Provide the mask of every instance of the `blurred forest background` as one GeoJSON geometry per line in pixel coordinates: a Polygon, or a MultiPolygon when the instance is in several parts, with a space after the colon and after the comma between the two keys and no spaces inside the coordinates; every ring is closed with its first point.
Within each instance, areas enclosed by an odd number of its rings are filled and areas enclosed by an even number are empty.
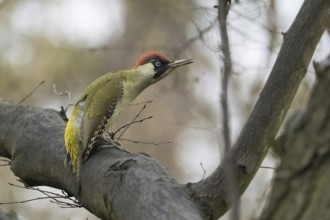
{"type": "MultiPolygon", "coordinates": [[[[184,183],[197,181],[210,174],[220,162],[222,154],[221,113],[219,107],[220,75],[222,65],[219,50],[219,33],[217,21],[217,10],[213,7],[218,1],[187,0],[177,1],[158,0],[154,1],[144,0],[24,0],[0,0],[0,97],[19,102],[31,92],[36,86],[45,81],[23,104],[42,107],[59,109],[75,102],[84,88],[92,81],[103,73],[131,68],[138,57],[146,51],[158,51],[171,58],[194,58],[194,64],[180,69],[164,80],[149,88],[138,97],[136,103],[151,100],[141,117],[153,116],[153,118],[130,127],[122,138],[142,142],[136,143],[121,141],[132,152],[144,152],[150,155],[168,168],[179,182],[184,183]],[[66,95],[59,96],[59,92],[71,92],[70,101],[66,95]]],[[[241,0],[233,2],[228,17],[230,42],[234,71],[230,88],[230,107],[232,139],[234,141],[249,114],[274,62],[282,40],[281,32],[285,32],[291,24],[301,5],[303,0],[241,0]]],[[[40,200],[23,204],[5,205],[0,206],[2,212],[7,213],[13,210],[20,219],[98,219],[84,209],[62,209],[46,200],[40,200]]],[[[241,202],[241,212],[245,219],[252,219],[258,215],[266,199],[273,173],[272,169],[261,169],[243,196],[241,202]]],[[[35,192],[11,186],[7,183],[17,183],[16,178],[7,166],[1,166],[0,171],[0,202],[19,201],[43,196],[35,192]]],[[[314,79],[314,70],[310,68],[292,105],[292,110],[303,107],[314,79]]],[[[319,60],[327,55],[330,42],[329,36],[323,36],[313,59],[319,60]]],[[[140,110],[143,105],[133,105],[124,114],[118,126],[130,121],[140,110]]],[[[276,158],[270,153],[262,165],[272,167],[276,166],[276,158]]]]}

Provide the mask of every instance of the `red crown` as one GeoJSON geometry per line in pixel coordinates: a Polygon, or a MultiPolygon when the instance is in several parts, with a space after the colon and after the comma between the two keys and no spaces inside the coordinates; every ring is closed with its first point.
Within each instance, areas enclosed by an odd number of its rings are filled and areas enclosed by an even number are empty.
{"type": "Polygon", "coordinates": [[[158,58],[165,61],[169,62],[169,59],[167,58],[162,54],[158,52],[150,51],[145,53],[137,60],[135,64],[132,68],[133,69],[137,68],[139,66],[147,63],[150,62],[151,59],[158,58]]]}

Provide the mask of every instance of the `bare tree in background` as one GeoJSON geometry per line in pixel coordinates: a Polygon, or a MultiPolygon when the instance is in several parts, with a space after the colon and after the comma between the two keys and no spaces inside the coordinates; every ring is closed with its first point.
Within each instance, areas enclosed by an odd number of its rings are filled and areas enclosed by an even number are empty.
{"type": "MultiPolygon", "coordinates": [[[[136,154],[114,148],[104,148],[91,157],[85,165],[81,175],[82,183],[81,202],[83,206],[97,216],[104,219],[217,219],[229,209],[230,199],[226,195],[225,171],[223,162],[209,177],[196,183],[178,184],[168,171],[153,159],[143,154],[136,154]]],[[[328,205],[330,201],[329,185],[330,119],[330,102],[328,98],[330,83],[330,59],[314,64],[318,79],[306,111],[296,120],[292,130],[288,131],[278,147],[283,149],[282,163],[278,169],[270,201],[260,218],[265,219],[329,219],[328,205]]],[[[248,120],[231,150],[233,158],[239,195],[243,193],[255,175],[270,146],[277,143],[275,137],[301,81],[305,75],[314,51],[330,20],[330,2],[326,0],[305,0],[295,20],[288,31],[284,33],[282,46],[270,75],[248,120]]],[[[74,177],[69,169],[62,166],[65,153],[63,138],[65,123],[57,111],[50,109],[36,108],[2,100],[0,104],[0,156],[11,159],[10,168],[28,186],[44,185],[64,190],[72,195],[75,191],[74,177]]]]}

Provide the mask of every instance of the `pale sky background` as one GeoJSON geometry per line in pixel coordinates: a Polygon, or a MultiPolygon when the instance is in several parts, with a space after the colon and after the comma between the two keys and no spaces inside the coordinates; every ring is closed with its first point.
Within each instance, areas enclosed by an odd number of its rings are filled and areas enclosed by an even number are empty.
{"type": "MultiPolygon", "coordinates": [[[[5,59],[14,67],[28,64],[33,58],[35,50],[26,40],[24,36],[42,35],[58,46],[69,45],[78,46],[82,43],[91,48],[103,47],[110,38],[119,39],[124,32],[123,27],[125,20],[123,6],[120,0],[60,0],[58,1],[21,1],[10,15],[10,28],[20,30],[15,32],[0,24],[0,50],[6,51],[1,59],[5,59]]],[[[239,91],[232,91],[230,106],[231,119],[232,139],[234,141],[243,125],[244,118],[241,114],[239,102],[235,97],[248,100],[251,98],[250,89],[255,79],[266,80],[277,54],[282,39],[279,33],[279,42],[271,55],[269,64],[265,66],[267,56],[268,33],[265,29],[266,23],[263,8],[245,2],[244,4],[233,4],[232,9],[229,14],[229,31],[234,69],[241,73],[233,76],[239,84],[239,91]]],[[[206,176],[212,173],[220,162],[218,142],[219,128],[204,122],[196,121],[187,125],[173,141],[180,147],[176,148],[177,158],[182,167],[183,175],[177,180],[183,183],[198,181],[203,177],[203,167],[206,172],[206,176]],[[206,130],[194,129],[195,126],[206,128],[206,130]]],[[[246,217],[255,217],[260,212],[262,203],[269,189],[273,172],[269,169],[261,169],[258,173],[241,199],[242,213],[242,219],[246,217]]],[[[20,220],[25,220],[23,208],[35,212],[45,209],[50,209],[52,213],[47,219],[97,219],[83,209],[62,209],[46,200],[12,206],[19,215],[20,220]]],[[[202,100],[209,105],[214,107],[211,112],[220,122],[219,103],[219,75],[206,73],[192,91],[196,100],[202,100]]],[[[301,5],[304,0],[277,0],[279,32],[287,31],[301,5]]],[[[217,26],[205,36],[208,45],[199,42],[193,46],[200,49],[201,53],[210,53],[210,49],[216,48],[219,41],[219,34],[217,26]]],[[[329,51],[330,42],[329,37],[324,36],[315,55],[315,59],[319,60],[326,56],[329,51]]],[[[209,23],[216,15],[216,9],[193,21],[201,27],[207,27],[209,23]]],[[[21,194],[22,200],[40,196],[39,194],[25,190],[8,187],[9,193],[21,194]]],[[[219,72],[219,63],[218,54],[213,53],[209,58],[212,66],[206,71],[219,72]]],[[[197,6],[212,8],[216,1],[208,1],[196,0],[195,5],[191,5],[192,11],[197,6]]],[[[199,73],[206,72],[198,66],[199,59],[197,54],[192,54],[196,65],[189,70],[199,73]]],[[[59,103],[50,99],[50,101],[44,102],[41,106],[58,109],[59,103]]],[[[276,163],[272,157],[267,157],[262,165],[275,167],[276,163]]],[[[186,29],[188,36],[197,34],[192,22],[186,29]]],[[[311,68],[306,77],[309,84],[313,82],[313,71],[311,68]]],[[[1,205],[2,210],[7,211],[11,208],[1,205]]],[[[0,195],[0,203],[7,195],[0,195]]],[[[16,72],[17,76],[25,72],[16,72]]],[[[76,97],[80,94],[76,94],[72,97],[76,97]]],[[[8,169],[1,166],[0,169],[8,169]]]]}

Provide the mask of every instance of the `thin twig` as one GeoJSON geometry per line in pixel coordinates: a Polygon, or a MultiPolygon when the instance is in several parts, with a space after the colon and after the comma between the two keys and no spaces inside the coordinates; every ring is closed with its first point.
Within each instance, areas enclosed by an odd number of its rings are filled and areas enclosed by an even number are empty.
{"type": "MultiPolygon", "coordinates": [[[[186,50],[191,47],[194,43],[203,38],[205,34],[211,30],[216,23],[216,19],[210,23],[210,25],[205,28],[201,30],[197,28],[198,32],[196,36],[194,36],[186,41],[180,46],[176,48],[174,48],[174,54],[174,58],[178,57],[181,54],[186,50]]],[[[96,48],[82,49],[80,50],[76,48],[73,50],[80,52],[96,52],[100,51],[121,50],[130,50],[132,47],[137,45],[128,45],[126,44],[124,45],[115,46],[111,45],[105,45],[101,47],[96,48]]],[[[146,45],[143,47],[148,48],[152,48],[160,50],[169,50],[173,49],[167,45],[163,44],[153,44],[149,45],[146,45]]],[[[62,44],[61,48],[67,50],[72,50],[67,48],[69,47],[63,45],[62,44]]]]}
{"type": "Polygon", "coordinates": [[[136,103],[130,103],[129,106],[138,105],[144,104],[148,104],[153,102],[153,100],[146,100],[148,101],[144,101],[136,103]]]}
{"type": "Polygon", "coordinates": [[[131,125],[136,123],[140,123],[146,120],[153,118],[153,116],[150,116],[146,117],[136,121],[132,121],[129,123],[124,125],[119,128],[114,132],[111,135],[113,138],[120,130],[125,129],[122,134],[118,137],[117,142],[122,135],[128,128],[131,125]]]}
{"type": "Polygon", "coordinates": [[[71,92],[67,90],[64,91],[66,92],[61,92],[57,91],[56,85],[54,83],[53,85],[53,90],[54,94],[61,96],[67,96],[67,107],[65,108],[65,112],[67,111],[68,107],[74,105],[70,103],[71,97],[71,92]]]}
{"type": "MultiPolygon", "coordinates": [[[[142,108],[129,124],[123,126],[113,133],[113,135],[114,137],[116,133],[117,133],[122,129],[124,129],[122,133],[121,133],[117,139],[117,142],[121,137],[132,124],[137,123],[136,121],[135,123],[135,121],[145,109],[147,104],[144,104],[142,108]]],[[[154,116],[151,116],[146,118],[142,121],[149,119],[153,117],[154,116]]],[[[141,122],[141,120],[137,121],[140,122],[141,122]]]]}
{"type": "Polygon", "coordinates": [[[152,119],[153,117],[154,116],[149,116],[144,118],[143,118],[139,120],[135,120],[124,126],[122,127],[125,127],[124,131],[120,134],[117,140],[119,140],[121,137],[131,125],[138,123],[144,122],[146,120],[152,119]]]}
{"type": "Polygon", "coordinates": [[[203,180],[204,180],[206,173],[206,171],[204,167],[202,162],[200,162],[200,165],[203,171],[202,181],[203,180]]]}
{"type": "Polygon", "coordinates": [[[228,88],[229,78],[231,74],[232,70],[231,57],[230,53],[229,40],[227,30],[226,20],[227,6],[227,0],[219,0],[219,8],[218,12],[219,14],[218,16],[220,29],[221,41],[221,49],[224,59],[224,70],[222,76],[222,89],[220,99],[221,106],[223,113],[223,129],[224,137],[225,149],[229,151],[231,145],[230,140],[229,118],[228,101],[228,88]]]}
{"type": "Polygon", "coordinates": [[[265,166],[260,166],[260,168],[265,169],[270,169],[275,170],[276,168],[275,167],[265,166]]]}
{"type": "Polygon", "coordinates": [[[22,99],[19,103],[22,103],[31,96],[32,96],[35,91],[43,84],[45,83],[45,80],[42,80],[29,94],[22,99]]]}
{"type": "Polygon", "coordinates": [[[199,40],[202,40],[205,34],[211,30],[216,23],[216,19],[210,23],[210,25],[205,28],[201,30],[198,27],[194,22],[192,22],[195,26],[197,30],[198,34],[195,36],[186,41],[179,47],[174,50],[174,58],[179,57],[183,52],[189,48],[196,42],[199,40]]]}
{"type": "Polygon", "coordinates": [[[46,190],[41,189],[37,187],[22,186],[11,183],[7,183],[11,186],[13,186],[19,188],[33,190],[41,193],[46,196],[40,197],[14,202],[12,202],[0,203],[0,205],[11,204],[16,204],[29,202],[39,200],[46,199],[50,199],[50,202],[57,204],[59,207],[64,208],[76,208],[81,207],[81,203],[80,205],[75,199],[68,197],[65,192],[62,189],[62,194],[58,193],[56,193],[46,190]],[[68,200],[71,202],[62,201],[60,200],[68,200]]]}
{"type": "Polygon", "coordinates": [[[207,131],[213,133],[213,134],[217,134],[217,133],[214,128],[213,130],[211,127],[209,127],[195,126],[187,125],[182,126],[184,127],[192,129],[207,131]]]}
{"type": "MultiPolygon", "coordinates": [[[[19,204],[35,201],[45,199],[50,199],[50,198],[49,196],[45,196],[43,197],[38,197],[31,199],[24,200],[12,202],[0,202],[0,205],[6,205],[15,204],[19,204]]],[[[52,200],[54,197],[51,198],[52,200]]],[[[60,198],[59,196],[58,198],[60,198]]]]}
{"type": "Polygon", "coordinates": [[[230,5],[230,1],[226,0],[218,0],[218,16],[219,28],[221,40],[221,50],[223,57],[224,68],[222,76],[222,89],[220,97],[220,103],[222,111],[223,117],[223,134],[225,149],[224,155],[225,175],[228,187],[227,191],[230,202],[232,206],[231,219],[234,220],[239,220],[239,194],[237,182],[237,178],[236,171],[234,167],[233,159],[230,150],[231,145],[230,136],[229,118],[228,95],[228,85],[230,76],[232,72],[232,66],[228,34],[227,29],[227,16],[229,9],[230,5]]]}
{"type": "Polygon", "coordinates": [[[174,142],[170,140],[169,141],[157,142],[151,142],[139,141],[133,140],[122,138],[119,140],[124,141],[125,141],[138,144],[152,145],[157,146],[164,144],[169,144],[174,142]]]}

